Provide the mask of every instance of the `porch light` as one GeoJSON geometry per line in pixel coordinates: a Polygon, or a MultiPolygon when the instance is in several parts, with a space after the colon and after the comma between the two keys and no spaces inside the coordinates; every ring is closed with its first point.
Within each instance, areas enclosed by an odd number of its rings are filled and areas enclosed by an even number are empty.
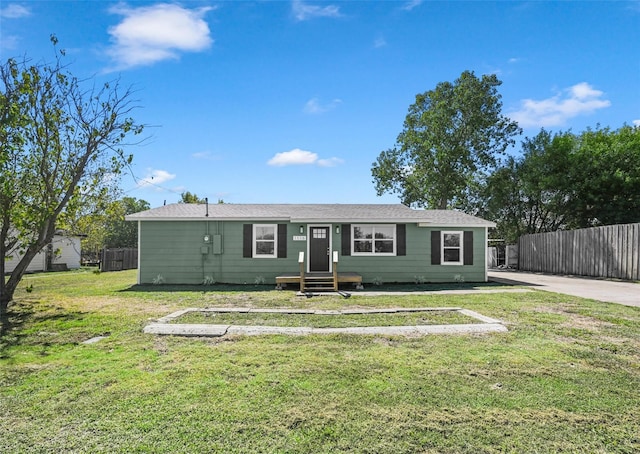
{"type": "Polygon", "coordinates": [[[335,230],[336,234],[339,234],[340,232],[340,226],[336,226],[335,230]]]}
{"type": "Polygon", "coordinates": [[[304,233],[304,226],[302,225],[300,225],[299,229],[299,233],[302,234],[304,233]]]}

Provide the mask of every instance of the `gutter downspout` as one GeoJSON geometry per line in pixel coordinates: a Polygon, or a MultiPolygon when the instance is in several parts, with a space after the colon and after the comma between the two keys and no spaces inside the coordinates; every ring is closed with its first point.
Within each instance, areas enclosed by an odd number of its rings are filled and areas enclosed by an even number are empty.
{"type": "Polygon", "coordinates": [[[484,259],[484,264],[485,272],[484,274],[485,278],[485,282],[488,282],[488,265],[487,261],[488,251],[488,227],[485,227],[485,238],[484,259]]]}
{"type": "Polygon", "coordinates": [[[141,222],[143,221],[138,220],[137,222],[138,238],[137,245],[138,249],[137,266],[137,284],[141,286],[141,258],[142,254],[141,247],[141,222]]]}

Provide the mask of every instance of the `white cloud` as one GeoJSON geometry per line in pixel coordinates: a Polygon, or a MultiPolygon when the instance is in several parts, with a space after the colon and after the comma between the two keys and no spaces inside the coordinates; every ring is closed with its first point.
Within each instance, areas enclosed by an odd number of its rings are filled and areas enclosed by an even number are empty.
{"type": "Polygon", "coordinates": [[[422,2],[422,0],[410,0],[404,4],[402,8],[403,10],[410,11],[414,9],[415,7],[419,6],[422,2]]]}
{"type": "Polygon", "coordinates": [[[587,83],[583,82],[570,87],[569,90],[573,97],[581,100],[585,99],[594,98],[598,98],[604,94],[602,91],[596,90],[587,83]]]}
{"type": "Polygon", "coordinates": [[[316,165],[322,167],[333,167],[343,162],[343,160],[339,158],[320,159],[317,153],[312,152],[299,149],[294,149],[289,151],[277,153],[268,161],[268,165],[272,166],[281,167],[292,165],[316,165]]]}
{"type": "Polygon", "coordinates": [[[168,181],[175,179],[176,175],[168,172],[164,170],[149,168],[151,169],[147,169],[146,176],[138,181],[138,188],[153,188],[157,190],[165,189],[159,186],[168,181]]]}
{"type": "Polygon", "coordinates": [[[320,114],[334,109],[343,102],[341,99],[334,99],[330,102],[322,105],[320,101],[316,96],[308,101],[303,108],[303,112],[307,114],[320,114]]]}
{"type": "Polygon", "coordinates": [[[209,151],[204,151],[202,152],[197,152],[192,154],[191,156],[192,158],[200,160],[217,161],[221,159],[219,156],[213,154],[209,151]]]}
{"type": "Polygon", "coordinates": [[[3,36],[0,36],[0,49],[13,50],[17,48],[18,48],[19,38],[19,37],[15,35],[3,36]]]}
{"type": "Polygon", "coordinates": [[[290,151],[277,153],[268,161],[268,165],[275,166],[300,165],[305,165],[314,164],[318,159],[318,155],[312,152],[299,149],[294,149],[290,151]]]}
{"type": "Polygon", "coordinates": [[[338,6],[332,5],[328,5],[323,7],[307,4],[300,0],[293,0],[292,5],[292,11],[296,20],[301,21],[307,20],[319,17],[342,17],[338,6]]]}
{"type": "Polygon", "coordinates": [[[640,119],[636,119],[638,120],[633,120],[632,123],[634,126],[640,127],[640,119]]]}
{"type": "Polygon", "coordinates": [[[627,9],[631,11],[636,13],[640,13],[640,1],[638,0],[634,0],[632,1],[627,3],[627,9]]]}
{"type": "Polygon", "coordinates": [[[518,122],[521,127],[548,127],[565,125],[566,121],[577,116],[590,114],[599,109],[609,107],[611,102],[603,98],[604,92],[595,89],[586,82],[581,82],[550,98],[541,100],[526,99],[521,102],[521,108],[509,114],[510,118],[518,122]]]}
{"type": "MultiPolygon", "coordinates": [[[[0,8],[0,18],[5,19],[18,19],[27,17],[31,15],[30,9],[17,4],[9,4],[5,7],[0,8]]],[[[0,49],[7,50],[14,50],[19,47],[20,37],[17,35],[11,35],[7,33],[2,33],[0,30],[0,49]]],[[[1,23],[0,28],[1,30],[1,23]]]]}
{"type": "Polygon", "coordinates": [[[333,158],[325,159],[321,159],[317,160],[316,164],[321,167],[333,167],[338,165],[344,163],[344,160],[341,159],[336,157],[331,157],[333,158]]]}
{"type": "Polygon", "coordinates": [[[373,43],[374,48],[379,48],[386,47],[387,45],[387,43],[384,37],[379,37],[374,40],[374,45],[373,43]]]}
{"type": "Polygon", "coordinates": [[[31,15],[31,11],[27,8],[23,6],[16,4],[10,4],[4,8],[0,8],[0,17],[9,19],[13,19],[26,17],[31,15]]]}
{"type": "Polygon", "coordinates": [[[129,7],[124,3],[111,8],[110,12],[124,16],[123,20],[117,25],[110,28],[109,33],[112,37],[113,45],[109,48],[108,53],[115,62],[117,67],[111,69],[120,70],[143,65],[149,65],[167,59],[177,59],[181,52],[195,52],[202,51],[210,47],[213,42],[208,24],[203,18],[206,12],[210,11],[212,7],[205,7],[191,10],[175,4],[160,3],[155,5],[136,7],[129,7]]]}

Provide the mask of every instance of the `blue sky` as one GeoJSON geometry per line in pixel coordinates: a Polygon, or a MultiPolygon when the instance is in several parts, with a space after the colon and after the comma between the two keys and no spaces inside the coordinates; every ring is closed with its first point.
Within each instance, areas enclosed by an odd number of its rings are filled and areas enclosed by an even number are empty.
{"type": "Polygon", "coordinates": [[[415,95],[434,88],[440,81],[453,81],[466,69],[478,74],[496,73],[502,82],[503,113],[518,121],[525,131],[522,137],[536,135],[541,129],[581,131],[598,124],[617,128],[625,124],[640,124],[640,2],[562,2],[306,1],[187,1],[179,2],[17,1],[0,0],[0,57],[27,56],[35,60],[53,60],[49,34],[56,34],[71,63],[70,70],[79,77],[94,77],[100,82],[120,77],[122,85],[134,87],[140,108],[133,113],[137,121],[148,125],[144,144],[126,149],[135,155],[131,174],[123,175],[121,185],[124,194],[149,201],[153,207],[178,201],[180,192],[188,190],[215,202],[219,197],[230,203],[397,203],[396,195],[376,196],[370,170],[379,153],[393,146],[415,95]]]}

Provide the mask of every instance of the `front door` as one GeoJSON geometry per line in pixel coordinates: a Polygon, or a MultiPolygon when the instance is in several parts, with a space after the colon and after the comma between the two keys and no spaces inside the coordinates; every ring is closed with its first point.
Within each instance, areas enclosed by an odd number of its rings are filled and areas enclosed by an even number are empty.
{"type": "Polygon", "coordinates": [[[329,267],[330,247],[330,240],[329,236],[330,232],[330,227],[322,226],[324,227],[310,227],[309,260],[309,272],[327,272],[331,269],[329,267]]]}

